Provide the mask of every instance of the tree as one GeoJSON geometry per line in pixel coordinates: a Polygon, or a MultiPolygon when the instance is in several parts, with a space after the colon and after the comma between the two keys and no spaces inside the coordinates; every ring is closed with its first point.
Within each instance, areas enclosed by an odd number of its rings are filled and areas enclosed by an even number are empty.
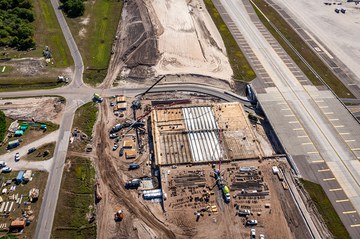
{"type": "Polygon", "coordinates": [[[84,14],[85,8],[83,0],[66,0],[65,2],[64,0],[63,8],[65,12],[68,16],[69,17],[74,18],[80,16],[81,16],[84,14]]]}

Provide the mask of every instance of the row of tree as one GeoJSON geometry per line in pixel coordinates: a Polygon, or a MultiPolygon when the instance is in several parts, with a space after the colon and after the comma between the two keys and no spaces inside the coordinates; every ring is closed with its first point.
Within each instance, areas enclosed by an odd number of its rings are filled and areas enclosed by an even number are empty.
{"type": "Polygon", "coordinates": [[[0,141],[1,143],[4,139],[6,131],[7,131],[6,126],[6,120],[5,115],[3,111],[0,111],[0,141]]]}
{"type": "Polygon", "coordinates": [[[35,47],[35,43],[33,39],[34,30],[32,24],[34,20],[34,16],[32,10],[32,5],[30,0],[0,0],[0,46],[6,46],[15,47],[21,50],[26,50],[30,48],[35,47]]]}
{"type": "Polygon", "coordinates": [[[80,16],[81,16],[84,14],[85,8],[84,1],[82,0],[60,0],[62,4],[62,8],[67,15],[69,17],[74,18],[80,16]]]}

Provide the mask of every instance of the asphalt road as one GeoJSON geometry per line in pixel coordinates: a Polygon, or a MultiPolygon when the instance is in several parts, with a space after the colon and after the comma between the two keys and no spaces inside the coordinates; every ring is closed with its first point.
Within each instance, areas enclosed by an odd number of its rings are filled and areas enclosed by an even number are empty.
{"type": "MultiPolygon", "coordinates": [[[[289,123],[287,119],[286,124],[295,125],[297,128],[292,128],[290,132],[281,132],[288,137],[283,140],[288,141],[298,131],[302,132],[303,136],[310,138],[310,142],[305,142],[304,145],[311,145],[315,150],[301,153],[308,154],[315,154],[328,164],[328,170],[334,173],[334,177],[321,179],[324,181],[337,181],[349,197],[342,200],[338,200],[338,202],[346,202],[351,201],[355,208],[355,216],[358,215],[360,204],[360,189],[359,185],[360,179],[359,166],[359,162],[354,152],[357,148],[351,149],[340,133],[339,128],[346,127],[343,125],[331,123],[327,115],[336,113],[324,109],[333,107],[328,105],[322,107],[317,104],[321,101],[317,99],[323,97],[322,102],[326,102],[326,99],[331,100],[333,97],[329,91],[318,91],[314,86],[305,86],[299,83],[299,82],[280,56],[275,51],[275,44],[270,44],[264,36],[266,32],[260,32],[258,28],[253,22],[242,2],[237,0],[229,0],[231,1],[220,0],[228,15],[236,26],[240,31],[270,77],[276,87],[268,87],[266,90],[257,96],[267,116],[273,116],[269,120],[279,127],[274,127],[280,131],[284,128],[284,124],[277,124],[286,117],[276,117],[281,114],[272,114],[280,109],[287,112],[287,116],[293,117],[289,123]]],[[[359,238],[359,233],[357,219],[351,222],[349,218],[345,224],[353,238],[359,238]]],[[[295,148],[300,148],[300,145],[290,145],[289,149],[295,148]]],[[[315,236],[319,239],[319,234],[315,236]]]]}

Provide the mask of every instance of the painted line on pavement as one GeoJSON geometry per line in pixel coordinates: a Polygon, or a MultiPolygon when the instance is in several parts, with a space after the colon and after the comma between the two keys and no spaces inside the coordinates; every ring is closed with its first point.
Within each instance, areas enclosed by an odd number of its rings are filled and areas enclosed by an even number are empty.
{"type": "Polygon", "coordinates": [[[337,179],[335,178],[327,178],[323,179],[323,181],[332,181],[337,179]]]}
{"type": "Polygon", "coordinates": [[[353,214],[357,212],[358,211],[355,210],[351,211],[344,211],[343,214],[353,214]]]}
{"type": "Polygon", "coordinates": [[[340,203],[345,202],[349,202],[351,200],[347,199],[342,199],[344,200],[337,200],[334,202],[340,203]]]}

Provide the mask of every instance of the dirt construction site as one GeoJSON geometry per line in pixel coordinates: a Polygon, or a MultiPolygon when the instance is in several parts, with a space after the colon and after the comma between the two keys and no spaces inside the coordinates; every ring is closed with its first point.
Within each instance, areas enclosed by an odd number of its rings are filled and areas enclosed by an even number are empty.
{"type": "Polygon", "coordinates": [[[102,196],[97,200],[97,238],[208,238],[215,234],[223,238],[249,238],[251,229],[256,229],[256,236],[263,234],[268,238],[302,238],[308,238],[306,227],[294,203],[288,186],[292,181],[286,181],[273,173],[272,167],[277,166],[284,172],[291,172],[283,155],[276,154],[267,138],[261,122],[250,121],[242,105],[238,103],[224,103],[212,97],[194,94],[165,93],[167,94],[149,94],[141,100],[120,95],[114,96],[101,102],[94,140],[94,161],[97,178],[97,193],[102,196]],[[117,210],[122,210],[122,220],[114,220],[114,215],[117,210]]]}

